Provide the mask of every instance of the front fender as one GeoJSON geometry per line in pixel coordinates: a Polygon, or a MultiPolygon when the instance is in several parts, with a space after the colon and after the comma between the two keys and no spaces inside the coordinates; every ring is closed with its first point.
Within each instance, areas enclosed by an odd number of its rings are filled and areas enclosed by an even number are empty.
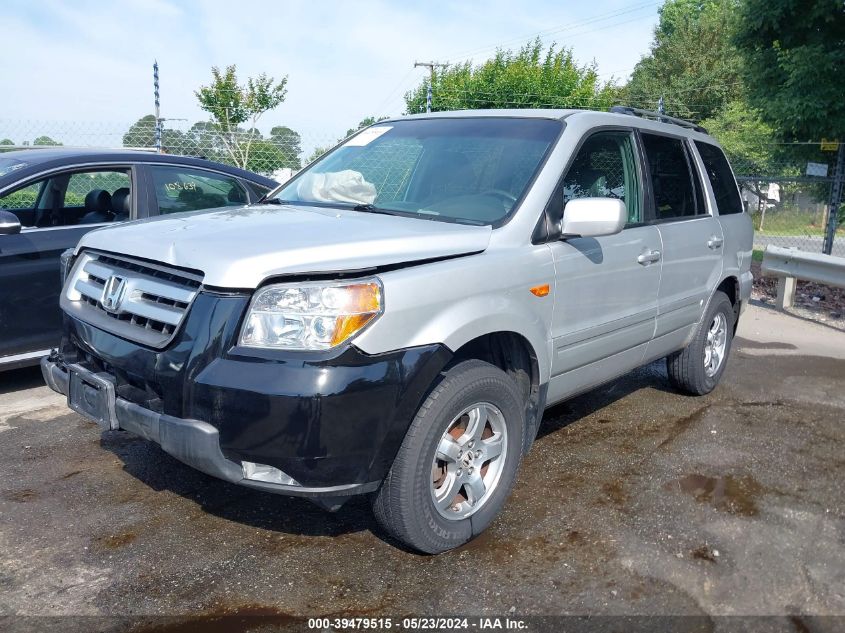
{"type": "Polygon", "coordinates": [[[551,348],[549,335],[554,302],[553,290],[546,297],[537,297],[530,292],[531,287],[548,283],[554,289],[554,272],[551,254],[545,245],[492,252],[395,271],[381,275],[385,293],[385,313],[353,342],[363,352],[372,354],[428,344],[441,343],[454,351],[477,337],[494,332],[514,332],[528,340],[538,361],[541,383],[548,382],[551,348]]]}

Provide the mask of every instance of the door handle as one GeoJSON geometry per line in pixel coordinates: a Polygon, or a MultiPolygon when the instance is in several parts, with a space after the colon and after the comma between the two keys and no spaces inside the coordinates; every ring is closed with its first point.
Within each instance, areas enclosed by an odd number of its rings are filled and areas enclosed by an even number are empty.
{"type": "Polygon", "coordinates": [[[721,247],[723,243],[723,239],[716,236],[712,236],[707,243],[708,248],[715,250],[721,247]]]}
{"type": "Polygon", "coordinates": [[[661,259],[661,255],[660,251],[651,251],[651,250],[642,254],[637,257],[637,262],[642,265],[648,265],[656,262],[661,259]]]}

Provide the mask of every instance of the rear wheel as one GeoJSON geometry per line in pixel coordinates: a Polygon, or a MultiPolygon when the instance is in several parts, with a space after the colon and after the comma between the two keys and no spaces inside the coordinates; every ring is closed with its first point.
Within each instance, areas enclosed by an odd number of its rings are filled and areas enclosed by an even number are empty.
{"type": "Polygon", "coordinates": [[[380,524],[395,537],[412,548],[428,553],[438,553],[465,543],[485,529],[500,511],[512,487],[522,454],[525,430],[524,405],[515,384],[502,370],[482,361],[470,360],[459,364],[449,370],[418,411],[387,477],[374,499],[374,512],[380,524]]]}
{"type": "Polygon", "coordinates": [[[718,291],[714,294],[706,313],[698,327],[692,341],[686,348],[667,357],[667,370],[670,381],[676,388],[694,395],[703,395],[713,390],[718,383],[725,369],[732,342],[734,319],[733,305],[725,293],[718,291]]]}

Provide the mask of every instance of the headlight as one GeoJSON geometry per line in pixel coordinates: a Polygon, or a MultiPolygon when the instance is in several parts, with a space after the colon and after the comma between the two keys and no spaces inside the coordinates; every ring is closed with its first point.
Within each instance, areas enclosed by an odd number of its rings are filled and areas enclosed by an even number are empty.
{"type": "Polygon", "coordinates": [[[383,289],[377,278],[345,282],[336,281],[270,285],[257,291],[253,298],[241,332],[240,341],[242,346],[296,350],[319,350],[333,348],[352,337],[380,315],[383,310],[383,289]]]}
{"type": "Polygon", "coordinates": [[[68,274],[72,266],[74,258],[74,248],[68,248],[60,254],[60,278],[62,287],[63,287],[68,274]]]}

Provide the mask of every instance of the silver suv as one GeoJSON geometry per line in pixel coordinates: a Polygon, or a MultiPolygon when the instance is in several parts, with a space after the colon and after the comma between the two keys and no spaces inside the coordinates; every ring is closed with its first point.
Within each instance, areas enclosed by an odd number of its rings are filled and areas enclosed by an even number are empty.
{"type": "Polygon", "coordinates": [[[375,516],[388,532],[411,547],[434,554],[465,543],[486,528],[502,508],[547,407],[665,356],[672,384],[690,394],[711,392],[724,372],[738,318],[750,295],[752,228],[724,153],[704,130],[687,122],[624,107],[611,113],[566,110],[450,112],[383,121],[356,134],[255,205],[142,220],[89,233],[65,259],[62,307],[67,317],[61,347],[41,363],[47,384],[68,397],[69,407],[111,429],[122,429],[155,442],[177,459],[217,478],[270,492],[308,497],[331,511],[355,494],[372,493],[375,516]]]}

